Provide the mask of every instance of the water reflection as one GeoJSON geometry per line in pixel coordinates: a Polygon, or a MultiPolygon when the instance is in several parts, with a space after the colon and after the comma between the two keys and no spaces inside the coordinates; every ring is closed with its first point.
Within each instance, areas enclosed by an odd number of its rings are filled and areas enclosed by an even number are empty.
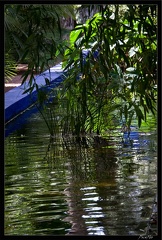
{"type": "Polygon", "coordinates": [[[46,126],[36,113],[25,126],[11,134],[5,140],[5,235],[12,235],[106,235],[140,235],[142,230],[146,227],[149,219],[151,207],[156,193],[157,181],[157,162],[156,144],[156,135],[139,133],[139,140],[135,142],[137,145],[123,147],[121,143],[121,138],[119,134],[110,136],[104,140],[99,139],[99,141],[90,136],[86,144],[76,144],[72,136],[68,136],[63,139],[59,131],[52,140],[49,138],[46,126]]]}

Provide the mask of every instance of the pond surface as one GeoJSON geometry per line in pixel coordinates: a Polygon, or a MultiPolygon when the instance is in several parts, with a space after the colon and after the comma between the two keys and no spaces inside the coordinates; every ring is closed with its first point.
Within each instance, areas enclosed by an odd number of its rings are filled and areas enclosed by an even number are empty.
{"type": "MultiPolygon", "coordinates": [[[[76,144],[73,140],[73,136],[67,136],[63,139],[59,131],[51,141],[46,125],[40,117],[39,113],[33,113],[26,123],[11,133],[5,139],[5,235],[105,235],[116,235],[120,236],[125,235],[141,235],[146,227],[149,220],[151,210],[157,191],[157,145],[156,122],[152,117],[148,126],[144,125],[138,133],[138,137],[133,140],[133,145],[122,144],[122,135],[119,130],[113,131],[108,133],[107,139],[104,143],[98,144],[92,142],[90,137],[87,145],[76,144]]],[[[6,125],[6,131],[10,127],[6,125]]]]}

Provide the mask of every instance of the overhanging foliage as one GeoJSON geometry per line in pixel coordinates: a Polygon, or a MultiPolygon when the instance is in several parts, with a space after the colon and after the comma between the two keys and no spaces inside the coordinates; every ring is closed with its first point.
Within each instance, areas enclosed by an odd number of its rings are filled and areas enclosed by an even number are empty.
{"type": "Polygon", "coordinates": [[[156,110],[157,92],[157,9],[156,5],[128,5],[122,8],[122,15],[120,5],[111,6],[107,5],[102,7],[102,10],[89,19],[83,24],[77,25],[70,35],[70,46],[65,53],[65,60],[64,65],[69,74],[64,85],[64,96],[67,100],[67,118],[70,125],[76,134],[80,134],[81,132],[94,131],[98,133],[110,126],[110,116],[114,116],[119,119],[125,119],[126,123],[130,126],[133,117],[137,117],[140,128],[142,120],[146,121],[147,113],[151,112],[154,114],[156,110]],[[89,50],[86,59],[83,53],[84,50],[89,50]]]}

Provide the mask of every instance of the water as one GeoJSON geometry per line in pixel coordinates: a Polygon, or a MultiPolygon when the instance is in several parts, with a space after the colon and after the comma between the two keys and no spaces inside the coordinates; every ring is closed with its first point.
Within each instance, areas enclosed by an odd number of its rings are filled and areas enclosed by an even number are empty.
{"type": "MultiPolygon", "coordinates": [[[[72,136],[68,136],[63,139],[59,131],[51,141],[46,125],[40,117],[38,113],[34,113],[24,125],[15,130],[5,138],[5,235],[105,235],[116,235],[120,236],[127,235],[141,235],[148,223],[152,206],[157,190],[157,155],[156,120],[150,117],[149,126],[145,125],[139,132],[137,138],[133,140],[133,145],[127,144],[122,144],[122,135],[118,130],[108,134],[106,141],[99,145],[93,141],[90,135],[86,146],[74,143],[72,136]]],[[[6,131],[10,126],[6,126],[6,131]]]]}

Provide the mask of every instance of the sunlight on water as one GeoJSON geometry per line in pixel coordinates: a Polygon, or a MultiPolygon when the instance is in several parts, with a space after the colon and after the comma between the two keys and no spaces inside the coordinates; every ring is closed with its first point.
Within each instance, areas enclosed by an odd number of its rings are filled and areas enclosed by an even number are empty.
{"type": "Polygon", "coordinates": [[[51,143],[50,138],[45,124],[40,118],[38,113],[34,113],[26,124],[13,132],[5,139],[5,235],[108,235],[140,235],[147,225],[150,215],[151,208],[157,191],[157,144],[155,122],[150,124],[152,127],[146,132],[146,125],[138,134],[138,138],[132,140],[134,145],[122,144],[122,134],[117,132],[109,136],[108,145],[103,147],[90,145],[86,148],[83,146],[78,146],[73,143],[70,138],[62,139],[61,134],[57,134],[51,143]]]}

